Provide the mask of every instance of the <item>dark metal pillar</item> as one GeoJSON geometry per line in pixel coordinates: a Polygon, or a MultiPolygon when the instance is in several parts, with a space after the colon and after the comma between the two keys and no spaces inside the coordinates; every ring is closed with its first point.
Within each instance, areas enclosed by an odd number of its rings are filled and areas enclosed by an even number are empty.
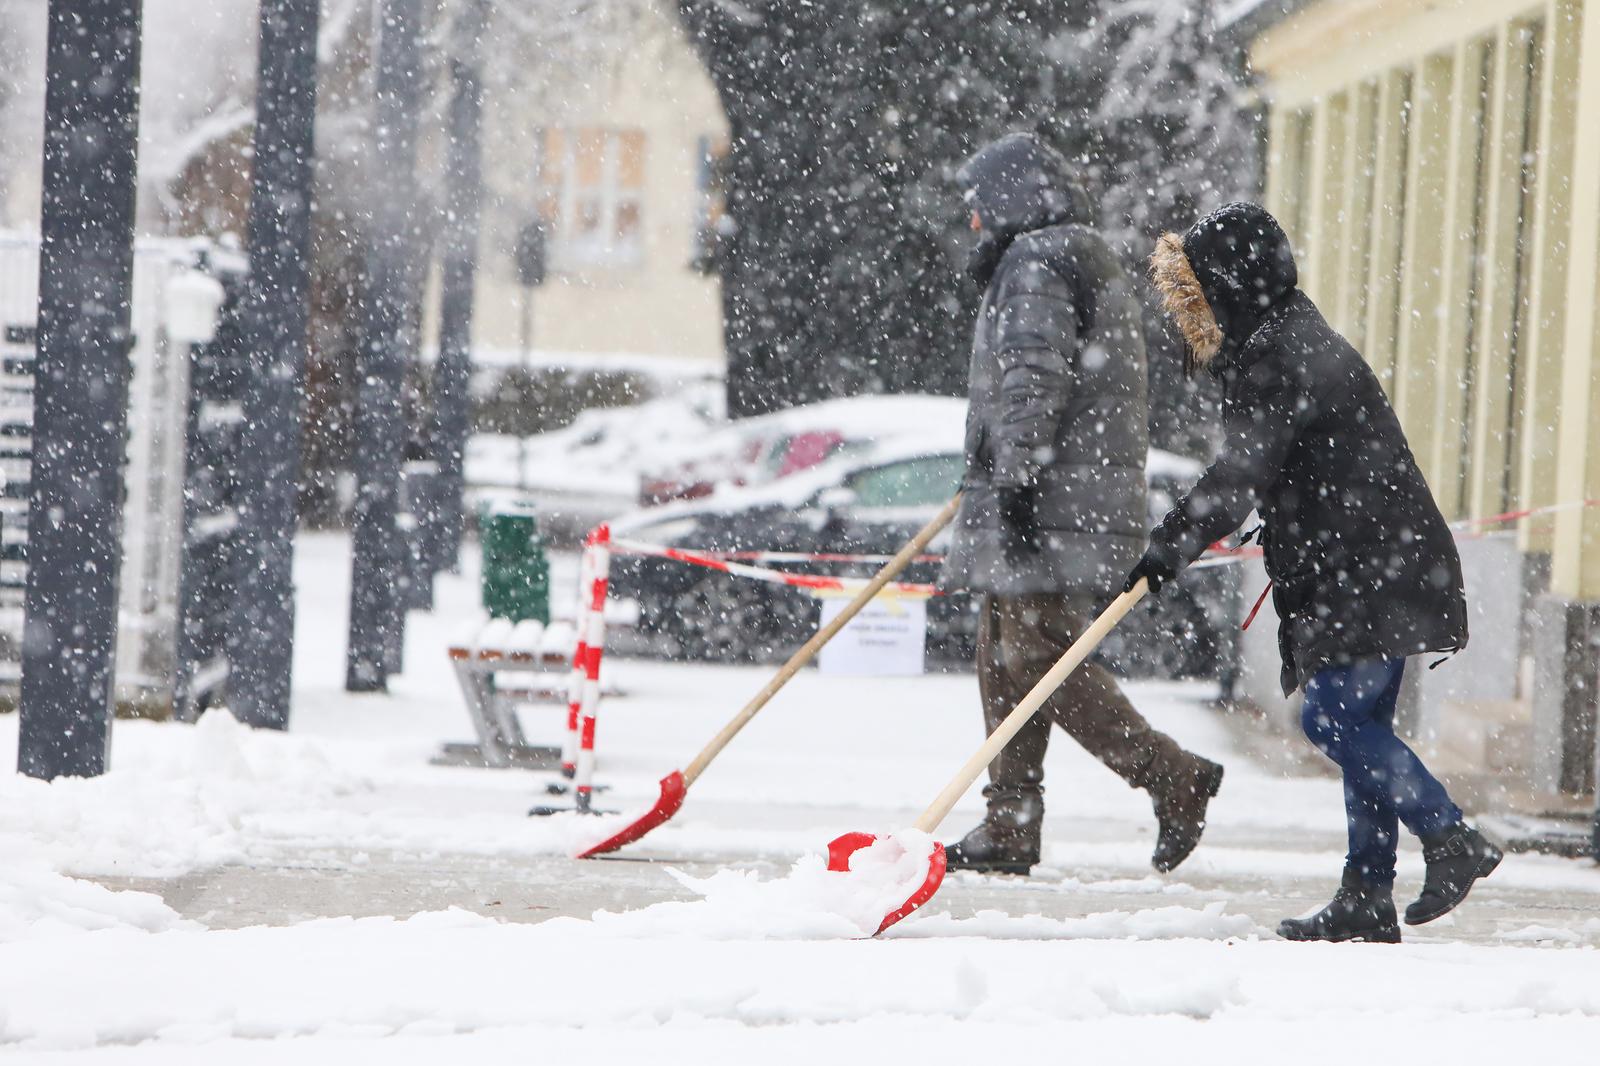
{"type": "Polygon", "coordinates": [[[480,65],[481,42],[487,26],[489,0],[473,0],[464,7],[456,27],[455,53],[451,62],[452,96],[448,118],[449,136],[446,165],[449,191],[445,220],[438,358],[433,381],[434,422],[431,445],[439,473],[433,513],[427,516],[433,527],[431,568],[455,567],[463,534],[464,483],[463,456],[470,430],[469,389],[474,299],[482,192],[481,148],[482,94],[480,65]]]}
{"type": "Polygon", "coordinates": [[[112,710],[124,488],[122,470],[131,348],[130,319],[136,179],[141,16],[138,0],[50,0],[49,13],[32,479],[21,689],[19,771],[40,778],[98,775],[107,768],[112,710]]]}
{"type": "Polygon", "coordinates": [[[240,458],[238,586],[228,644],[230,710],[240,721],[259,727],[286,728],[288,722],[295,611],[292,569],[296,521],[310,287],[311,223],[319,0],[261,0],[257,103],[248,237],[251,273],[244,306],[243,334],[249,363],[243,399],[246,435],[240,458]]]}
{"type": "Polygon", "coordinates": [[[363,331],[355,422],[357,491],[352,542],[353,557],[346,686],[349,691],[385,691],[395,648],[402,643],[405,617],[401,585],[406,579],[405,550],[397,524],[400,471],[406,439],[401,402],[404,371],[416,347],[410,285],[417,203],[414,171],[419,105],[421,0],[381,0],[381,25],[377,69],[372,170],[366,194],[371,203],[361,310],[363,331]]]}

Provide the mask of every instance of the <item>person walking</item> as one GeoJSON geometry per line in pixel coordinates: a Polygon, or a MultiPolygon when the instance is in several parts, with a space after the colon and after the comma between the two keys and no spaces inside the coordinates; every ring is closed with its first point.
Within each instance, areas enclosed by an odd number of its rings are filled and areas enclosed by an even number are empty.
{"type": "MultiPolygon", "coordinates": [[[[970,373],[964,494],[941,581],[944,588],[982,593],[977,669],[986,728],[992,732],[1092,620],[1098,600],[1110,592],[1141,549],[1147,524],[1144,469],[1148,448],[1145,354],[1134,287],[1113,252],[1093,227],[1090,201],[1060,155],[1031,135],[1011,134],[981,149],[958,173],[978,238],[968,263],[971,274],[986,290],[975,328],[970,373]]],[[[946,852],[950,868],[1025,875],[1040,860],[1044,759],[1053,722],[1131,785],[1149,791],[1159,826],[1152,864],[1164,873],[1179,865],[1197,846],[1223,767],[1187,751],[1144,721],[1104,667],[1088,662],[1071,676],[989,767],[986,817],[946,852]]]]}
{"type": "Polygon", "coordinates": [[[1341,885],[1330,904],[1308,918],[1284,920],[1278,933],[1290,940],[1399,942],[1400,930],[1392,897],[1399,824],[1421,839],[1426,866],[1425,886],[1404,913],[1407,925],[1427,923],[1451,911],[1501,860],[1501,850],[1466,822],[1444,788],[1393,730],[1393,716],[1408,656],[1459,651],[1469,639],[1463,581],[1457,549],[1379,381],[1361,355],[1333,329],[1301,290],[1289,241],[1270,213],[1254,203],[1231,203],[1196,221],[1185,234],[1163,235],[1152,258],[1152,278],[1186,343],[1188,373],[1207,372],[1222,381],[1225,440],[1218,457],[1152,533],[1146,552],[1127,578],[1126,589],[1143,577],[1155,593],[1214,542],[1236,529],[1254,509],[1260,517],[1259,537],[1280,623],[1281,685],[1285,696],[1304,688],[1303,731],[1342,770],[1349,844],[1341,885]]]}

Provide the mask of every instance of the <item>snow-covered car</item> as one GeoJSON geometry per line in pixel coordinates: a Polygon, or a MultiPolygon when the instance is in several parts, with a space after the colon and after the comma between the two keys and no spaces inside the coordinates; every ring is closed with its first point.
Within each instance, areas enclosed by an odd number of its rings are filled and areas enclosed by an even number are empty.
{"type": "Polygon", "coordinates": [[[857,397],[820,402],[735,422],[707,436],[692,453],[663,457],[641,473],[640,504],[645,506],[675,500],[702,499],[724,488],[760,486],[810,469],[834,457],[851,455],[896,439],[924,440],[932,432],[961,429],[967,404],[963,399],[923,395],[891,395],[857,397]]]}
{"type": "MultiPolygon", "coordinates": [[[[719,552],[777,551],[827,555],[891,553],[918,531],[956,490],[963,470],[959,422],[940,433],[936,422],[920,441],[883,441],[762,486],[726,489],[711,498],[644,509],[612,522],[614,536],[674,547],[690,547],[719,552]]],[[[721,660],[768,659],[782,655],[816,626],[816,601],[804,592],[659,559],[619,556],[612,564],[613,593],[637,601],[640,632],[662,653],[672,657],[721,660]]],[[[972,628],[959,615],[970,612],[965,597],[941,597],[930,604],[930,650],[935,650],[946,633],[972,628]]],[[[825,563],[784,565],[785,570],[852,576],[871,575],[873,564],[825,563]]],[[[905,581],[932,581],[937,573],[934,564],[918,563],[906,571],[905,581]]]]}
{"type": "MultiPolygon", "coordinates": [[[[721,552],[780,552],[825,555],[894,553],[921,528],[958,488],[964,465],[958,425],[940,439],[880,442],[854,455],[839,456],[811,469],[760,487],[726,490],[710,499],[646,508],[612,522],[618,538],[672,547],[721,552]]],[[[612,562],[612,592],[636,605],[641,643],[649,652],[677,658],[729,661],[781,659],[817,627],[817,601],[804,592],[658,558],[621,555],[612,562]]],[[[1147,601],[1104,646],[1103,659],[1122,673],[1140,676],[1215,676],[1231,655],[1226,610],[1231,609],[1232,575],[1221,569],[1188,572],[1171,592],[1147,601]]],[[[977,634],[976,598],[958,593],[929,601],[929,652],[932,662],[970,662],[977,634]]],[[[1153,523],[1201,471],[1201,463],[1153,449],[1147,467],[1153,523]]],[[[823,561],[783,565],[781,569],[846,576],[870,576],[877,564],[823,561]]],[[[902,580],[929,583],[937,579],[937,562],[913,563],[902,580]]],[[[948,545],[948,530],[932,543],[931,554],[942,554],[948,545]]]]}
{"type": "Polygon", "coordinates": [[[608,517],[638,504],[642,468],[675,456],[686,459],[698,453],[707,435],[723,430],[720,380],[706,379],[634,406],[589,409],[566,428],[525,438],[494,434],[476,434],[469,440],[465,457],[465,477],[474,501],[509,494],[525,499],[538,509],[545,532],[570,541],[608,517]]]}

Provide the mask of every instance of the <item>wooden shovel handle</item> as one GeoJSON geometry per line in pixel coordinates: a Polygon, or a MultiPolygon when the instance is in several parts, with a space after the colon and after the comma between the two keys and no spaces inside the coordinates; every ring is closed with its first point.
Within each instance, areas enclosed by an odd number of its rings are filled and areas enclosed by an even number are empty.
{"type": "Polygon", "coordinates": [[[693,783],[715,757],[797,672],[801,669],[892,580],[925,551],[930,543],[956,516],[962,498],[960,492],[865,585],[840,613],[797,650],[778,672],[711,741],[683,771],[685,787],[693,783]]]}
{"type": "Polygon", "coordinates": [[[987,739],[915,823],[915,829],[932,834],[960,798],[1031,717],[1050,697],[1064,681],[1095,649],[1102,640],[1146,593],[1148,584],[1142,578],[1133,588],[1117,597],[1069,648],[987,739]]]}

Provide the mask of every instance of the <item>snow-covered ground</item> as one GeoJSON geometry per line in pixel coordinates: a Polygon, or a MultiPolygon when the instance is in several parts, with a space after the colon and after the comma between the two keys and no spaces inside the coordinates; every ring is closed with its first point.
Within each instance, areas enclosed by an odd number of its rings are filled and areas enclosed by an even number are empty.
{"type": "MultiPolygon", "coordinates": [[[[952,876],[926,911],[869,942],[788,868],[844,830],[889,831],[909,824],[981,737],[971,676],[860,680],[803,673],[709,770],[676,821],[612,859],[580,863],[564,856],[591,827],[575,818],[527,819],[526,807],[545,798],[540,775],[430,766],[440,742],[471,736],[442,648],[475,609],[474,573],[441,581],[438,612],[412,616],[405,670],[387,697],[342,692],[347,547],[340,537],[303,538],[295,713],[290,734],[255,734],[216,714],[194,726],[117,722],[110,775],[47,785],[14,775],[15,717],[0,719],[0,1058],[49,1062],[526,1061],[563,1055],[595,1062],[967,1061],[994,1051],[1091,1061],[1335,1062],[1381,1050],[1416,1061],[1585,1060],[1600,1043],[1600,869],[1586,863],[1513,855],[1454,918],[1411,932],[1404,947],[1290,945],[1271,937],[1275,919],[1319,905],[1336,879],[1343,844],[1338,783],[1245,758],[1233,740],[1250,724],[1226,720],[1195,686],[1140,685],[1134,698],[1159,725],[1229,766],[1205,844],[1177,874],[1162,879],[1147,867],[1153,832],[1147,803],[1058,735],[1051,748],[1047,861],[1029,880],[952,876]]],[[[765,680],[762,669],[614,662],[624,694],[601,708],[601,773],[607,806],[637,807],[765,680]]],[[[945,835],[965,830],[980,810],[975,789],[950,818],[945,835]]],[[[559,711],[527,714],[530,735],[554,740],[559,711]]],[[[1415,891],[1421,866],[1413,849],[1403,856],[1400,893],[1415,891]]]]}

